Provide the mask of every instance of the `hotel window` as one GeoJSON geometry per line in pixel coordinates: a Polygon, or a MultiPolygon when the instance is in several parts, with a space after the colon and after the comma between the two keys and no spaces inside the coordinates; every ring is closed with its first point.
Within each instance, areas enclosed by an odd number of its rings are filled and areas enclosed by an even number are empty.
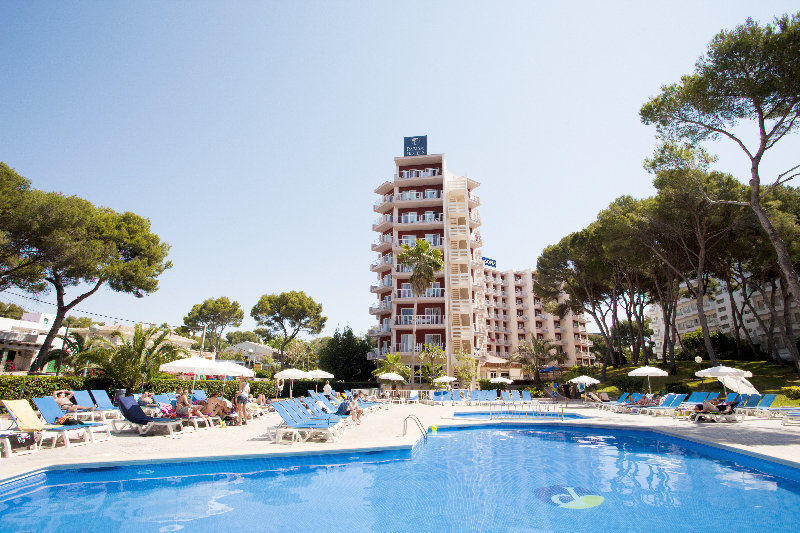
{"type": "Polygon", "coordinates": [[[438,196],[438,190],[434,189],[426,189],[425,192],[425,198],[428,199],[436,199],[438,196]]]}
{"type": "Polygon", "coordinates": [[[440,345],[441,345],[441,334],[425,334],[425,344],[440,345]]]}

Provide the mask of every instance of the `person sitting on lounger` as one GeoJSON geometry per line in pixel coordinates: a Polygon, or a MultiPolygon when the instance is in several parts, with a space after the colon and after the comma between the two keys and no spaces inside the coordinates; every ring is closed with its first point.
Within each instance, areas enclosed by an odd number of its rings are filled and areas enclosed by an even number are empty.
{"type": "Polygon", "coordinates": [[[141,396],[138,401],[139,406],[144,407],[159,407],[153,396],[151,392],[144,392],[141,396]]]}
{"type": "Polygon", "coordinates": [[[212,391],[201,410],[201,414],[211,417],[219,416],[220,418],[224,418],[229,412],[225,402],[219,399],[216,393],[212,391]]]}
{"type": "Polygon", "coordinates": [[[179,417],[205,416],[202,412],[199,407],[194,407],[188,397],[188,391],[181,391],[180,396],[177,396],[175,409],[176,413],[179,417]]]}
{"type": "Polygon", "coordinates": [[[351,400],[349,400],[349,412],[358,425],[360,424],[360,420],[363,413],[363,409],[359,407],[358,401],[356,396],[353,396],[351,400]]]}
{"type": "Polygon", "coordinates": [[[68,390],[58,390],[53,392],[53,396],[56,402],[62,410],[66,413],[81,411],[91,411],[95,410],[96,406],[84,406],[73,404],[71,400],[73,399],[74,393],[68,390]]]}
{"type": "Polygon", "coordinates": [[[701,415],[708,414],[718,414],[719,410],[717,406],[719,403],[719,399],[714,399],[710,400],[706,400],[701,404],[697,404],[694,409],[690,416],[690,420],[703,420],[707,418],[701,415]]]}

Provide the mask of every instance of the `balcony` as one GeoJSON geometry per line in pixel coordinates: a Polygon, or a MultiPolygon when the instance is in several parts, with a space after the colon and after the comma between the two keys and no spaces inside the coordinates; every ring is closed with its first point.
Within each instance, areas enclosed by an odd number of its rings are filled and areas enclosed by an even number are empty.
{"type": "Polygon", "coordinates": [[[376,348],[367,353],[367,360],[379,360],[386,359],[389,351],[388,349],[380,349],[376,348]]]}
{"type": "Polygon", "coordinates": [[[471,192],[468,193],[469,207],[472,208],[479,206],[481,202],[480,197],[475,194],[471,192]]]}
{"type": "Polygon", "coordinates": [[[438,168],[425,168],[427,169],[411,170],[404,170],[400,171],[397,177],[402,180],[431,177],[442,177],[438,168]]]}
{"type": "Polygon", "coordinates": [[[392,247],[393,241],[391,235],[385,235],[372,242],[371,249],[376,252],[382,252],[387,250],[392,247]]]}
{"type": "Polygon", "coordinates": [[[391,301],[381,301],[372,304],[369,309],[370,314],[382,314],[391,311],[391,301]]]}
{"type": "Polygon", "coordinates": [[[525,291],[515,291],[515,296],[518,297],[523,298],[527,297],[527,292],[525,291]]]}
{"type": "Polygon", "coordinates": [[[391,334],[391,327],[387,324],[380,325],[374,326],[368,329],[368,336],[374,337],[383,335],[387,335],[391,334]]]}
{"type": "MultiPolygon", "coordinates": [[[[424,294],[418,297],[419,298],[444,298],[444,288],[437,288],[433,287],[425,290],[424,294]]],[[[398,289],[396,292],[396,297],[400,299],[407,299],[418,298],[414,295],[412,289],[398,289]]]]}
{"type": "Polygon", "coordinates": [[[370,270],[374,272],[378,272],[386,269],[391,268],[392,262],[392,255],[387,255],[373,261],[370,265],[370,270]]]}
{"type": "Polygon", "coordinates": [[[370,291],[376,293],[380,293],[392,289],[392,283],[391,279],[388,280],[381,280],[377,282],[370,285],[370,291]]]}
{"type": "Polygon", "coordinates": [[[394,201],[394,196],[390,194],[385,195],[373,204],[373,210],[379,212],[383,212],[386,210],[391,208],[394,201]]]}
{"type": "MultiPolygon", "coordinates": [[[[396,343],[393,345],[394,349],[393,351],[403,354],[409,354],[413,351],[420,353],[423,349],[425,345],[424,343],[417,343],[415,347],[414,347],[413,343],[396,343]]],[[[437,347],[444,349],[444,343],[428,343],[430,346],[437,347]]]]}
{"type": "MultiPolygon", "coordinates": [[[[442,236],[437,235],[433,238],[424,238],[419,240],[425,240],[430,246],[435,247],[439,247],[443,246],[443,240],[444,240],[442,236]]],[[[412,246],[413,247],[417,239],[402,239],[394,244],[398,248],[404,245],[412,246]]]]}
{"type": "Polygon", "coordinates": [[[471,215],[469,216],[470,224],[473,227],[477,227],[481,225],[482,221],[480,215],[471,215]]]}
{"type": "Polygon", "coordinates": [[[417,326],[441,326],[445,323],[443,315],[400,315],[395,317],[395,324],[399,326],[413,326],[415,321],[417,326]]]}
{"type": "Polygon", "coordinates": [[[372,226],[373,231],[379,231],[381,232],[385,231],[391,227],[393,221],[393,217],[391,214],[387,214],[381,216],[376,219],[372,226]]]}
{"type": "Polygon", "coordinates": [[[517,303],[516,306],[517,308],[522,309],[528,309],[529,307],[527,303],[517,303]]]}
{"type": "Polygon", "coordinates": [[[443,213],[438,213],[419,215],[419,216],[415,213],[402,214],[396,223],[405,227],[414,227],[418,229],[427,229],[442,226],[444,221],[444,217],[443,213]]]}

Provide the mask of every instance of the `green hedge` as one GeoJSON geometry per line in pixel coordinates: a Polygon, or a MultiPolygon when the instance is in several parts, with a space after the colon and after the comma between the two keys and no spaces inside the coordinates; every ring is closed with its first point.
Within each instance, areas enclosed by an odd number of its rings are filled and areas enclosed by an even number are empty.
{"type": "MultiPolygon", "coordinates": [[[[238,390],[239,384],[238,380],[197,380],[194,385],[195,389],[202,389],[208,394],[215,393],[226,398],[231,399],[238,390]]],[[[157,380],[153,380],[147,390],[157,394],[162,393],[173,392],[177,387],[186,388],[191,388],[192,384],[191,380],[171,379],[161,379],[157,380]]],[[[268,398],[274,398],[276,389],[274,381],[252,381],[250,384],[250,393],[255,396],[263,394],[268,398]]]]}
{"type": "Polygon", "coordinates": [[[113,382],[106,378],[97,377],[53,376],[0,376],[0,400],[7,400],[24,398],[30,400],[36,397],[50,396],[55,390],[106,390],[111,395],[113,391],[113,382]]]}
{"type": "Polygon", "coordinates": [[[788,398],[793,400],[800,399],[800,386],[790,386],[781,388],[781,392],[788,398]]]}
{"type": "MultiPolygon", "coordinates": [[[[110,379],[101,377],[47,376],[0,376],[0,399],[19,399],[23,397],[27,399],[51,395],[55,390],[106,390],[112,398],[115,385],[110,379]]],[[[222,395],[224,385],[225,397],[230,398],[238,389],[238,381],[206,380],[200,380],[195,383],[195,388],[203,389],[208,393],[215,392],[222,395]]],[[[178,386],[186,388],[191,387],[191,381],[175,379],[159,379],[153,381],[146,389],[152,392],[157,393],[172,392],[178,386]]],[[[263,393],[266,397],[275,397],[275,381],[252,381],[250,385],[251,394],[258,396],[263,393]]]]}

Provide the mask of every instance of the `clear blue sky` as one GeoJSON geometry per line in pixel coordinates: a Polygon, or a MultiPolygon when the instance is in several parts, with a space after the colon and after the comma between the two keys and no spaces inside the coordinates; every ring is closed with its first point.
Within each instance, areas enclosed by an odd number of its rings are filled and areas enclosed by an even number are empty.
{"type": "MultiPolygon", "coordinates": [[[[247,315],[260,294],[302,289],[322,304],[329,319],[326,334],[347,323],[360,333],[376,322],[366,311],[375,297],[369,293],[374,187],[391,175],[405,135],[429,135],[429,152],[447,154],[449,169],[481,181],[484,250],[502,269],[533,267],[542,248],[590,222],[599,210],[620,194],[647,195],[653,190],[641,162],[655,147],[654,130],[639,123],[638,107],[662,85],[688,72],[715,32],[742,23],[749,15],[763,22],[797,9],[797,2],[279,2],[144,2],[29,3],[0,1],[0,158],[42,189],[75,194],[117,210],[130,210],[151,219],[153,230],[172,246],[173,269],[162,275],[159,292],[141,299],[106,291],[83,302],[82,309],[138,320],[179,324],[191,305],[221,294],[240,301],[247,315]]],[[[784,168],[800,150],[797,134],[764,162],[767,173],[784,168]]],[[[743,156],[725,144],[710,147],[722,156],[718,167],[743,177],[747,166],[743,156]]],[[[43,311],[52,309],[0,293],[0,298],[43,311]]]]}

